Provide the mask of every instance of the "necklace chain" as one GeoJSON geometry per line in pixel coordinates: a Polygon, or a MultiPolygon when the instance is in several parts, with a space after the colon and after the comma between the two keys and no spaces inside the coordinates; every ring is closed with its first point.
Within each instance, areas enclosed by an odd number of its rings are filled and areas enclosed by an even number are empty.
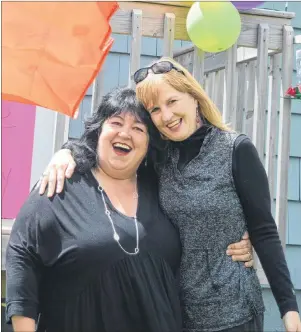
{"type": "MultiPolygon", "coordinates": [[[[139,234],[137,218],[136,214],[134,217],[133,216],[135,226],[136,234],[136,246],[134,250],[134,252],[129,252],[123,248],[119,241],[120,239],[120,237],[117,232],[115,228],[114,223],[111,217],[111,213],[109,210],[104,198],[103,189],[99,186],[98,185],[98,190],[100,191],[105,209],[105,213],[107,216],[111,224],[113,231],[113,237],[115,241],[116,241],[118,245],[122,250],[124,252],[129,255],[137,255],[139,252],[139,234]]],[[[138,192],[134,193],[134,198],[138,199],[138,192]]]]}

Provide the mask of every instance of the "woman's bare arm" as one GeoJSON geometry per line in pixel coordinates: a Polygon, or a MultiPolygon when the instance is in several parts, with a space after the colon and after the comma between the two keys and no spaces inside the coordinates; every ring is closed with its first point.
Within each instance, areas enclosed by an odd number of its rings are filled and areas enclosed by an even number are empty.
{"type": "Polygon", "coordinates": [[[34,319],[26,317],[20,316],[13,316],[12,319],[13,331],[16,332],[35,332],[35,323],[34,319]]]}

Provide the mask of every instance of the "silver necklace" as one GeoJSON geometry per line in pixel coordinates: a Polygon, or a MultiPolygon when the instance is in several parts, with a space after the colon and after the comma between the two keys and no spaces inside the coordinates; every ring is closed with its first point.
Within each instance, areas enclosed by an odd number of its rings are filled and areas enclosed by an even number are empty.
{"type": "MultiPolygon", "coordinates": [[[[139,234],[137,218],[136,214],[134,217],[133,217],[135,225],[136,233],[136,246],[134,250],[134,252],[129,252],[125,250],[122,246],[119,241],[120,239],[120,237],[117,232],[114,225],[113,221],[111,217],[111,213],[108,208],[104,197],[103,190],[104,189],[99,186],[98,185],[98,189],[101,193],[102,198],[105,209],[105,213],[107,216],[111,224],[113,231],[113,237],[115,241],[116,241],[118,245],[122,250],[124,252],[129,255],[137,255],[139,252],[139,234]]],[[[134,198],[137,199],[138,199],[138,192],[134,193],[134,198]]]]}

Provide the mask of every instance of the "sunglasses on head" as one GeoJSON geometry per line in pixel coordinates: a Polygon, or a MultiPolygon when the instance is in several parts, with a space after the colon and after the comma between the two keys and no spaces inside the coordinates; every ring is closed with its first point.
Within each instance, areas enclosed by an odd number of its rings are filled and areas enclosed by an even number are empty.
{"type": "Polygon", "coordinates": [[[162,74],[170,72],[173,69],[183,74],[184,75],[183,71],[175,67],[171,62],[167,61],[161,61],[163,62],[158,62],[152,65],[153,66],[145,67],[140,69],[135,72],[133,77],[136,84],[137,84],[142,81],[145,80],[148,75],[150,69],[154,74],[162,74]]]}

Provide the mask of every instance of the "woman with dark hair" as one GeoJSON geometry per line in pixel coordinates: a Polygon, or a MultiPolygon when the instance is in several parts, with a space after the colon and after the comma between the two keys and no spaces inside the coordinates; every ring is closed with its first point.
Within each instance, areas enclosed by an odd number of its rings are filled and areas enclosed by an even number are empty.
{"type": "Polygon", "coordinates": [[[178,233],[159,208],[156,183],[153,172],[145,167],[144,162],[153,130],[150,118],[135,97],[135,91],[128,89],[118,89],[105,96],[98,110],[86,124],[85,131],[80,140],[81,149],[75,149],[79,168],[66,184],[65,192],[50,199],[40,195],[36,187],[30,194],[14,223],[7,251],[7,319],[12,322],[15,331],[33,332],[40,313],[39,331],[60,332],[179,332],[182,326],[176,278],[180,260],[181,248],[178,233]]]}

